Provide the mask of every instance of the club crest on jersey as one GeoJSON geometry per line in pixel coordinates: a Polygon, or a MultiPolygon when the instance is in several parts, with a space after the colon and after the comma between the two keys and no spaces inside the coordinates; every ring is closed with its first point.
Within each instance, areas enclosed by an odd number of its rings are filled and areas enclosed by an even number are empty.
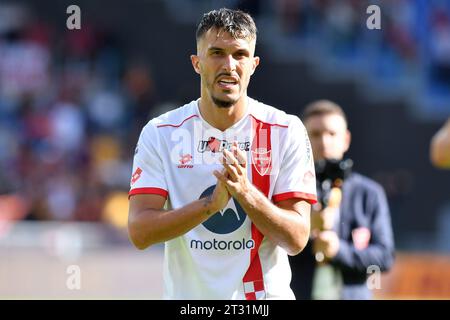
{"type": "Polygon", "coordinates": [[[267,148],[258,148],[254,150],[253,149],[251,154],[252,158],[252,163],[255,168],[260,175],[263,176],[270,173],[271,165],[271,150],[268,151],[267,148]]]}

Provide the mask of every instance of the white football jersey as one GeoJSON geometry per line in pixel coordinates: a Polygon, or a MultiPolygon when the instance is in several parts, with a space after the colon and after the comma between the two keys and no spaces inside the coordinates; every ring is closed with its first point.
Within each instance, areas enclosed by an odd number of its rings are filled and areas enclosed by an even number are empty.
{"type": "MultiPolygon", "coordinates": [[[[214,170],[222,170],[220,159],[224,148],[230,149],[233,141],[237,141],[239,148],[247,153],[247,172],[249,180],[274,203],[291,198],[299,198],[311,203],[316,202],[316,188],[313,155],[305,128],[299,118],[252,99],[248,98],[247,110],[243,118],[225,131],[214,128],[203,119],[199,111],[197,100],[150,120],[142,131],[136,148],[129,195],[142,194],[158,194],[166,197],[170,208],[175,209],[213,193],[217,180],[213,174],[214,170]]],[[[184,234],[165,243],[164,272],[164,299],[295,299],[290,286],[291,272],[286,251],[262,235],[246,214],[237,201],[232,198],[226,208],[214,214],[206,221],[184,234]]]]}

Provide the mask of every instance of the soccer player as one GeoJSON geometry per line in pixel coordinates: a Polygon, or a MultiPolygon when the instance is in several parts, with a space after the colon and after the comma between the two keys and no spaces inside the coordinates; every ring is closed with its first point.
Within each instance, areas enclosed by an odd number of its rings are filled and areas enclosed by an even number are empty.
{"type": "Polygon", "coordinates": [[[430,155],[431,161],[434,166],[438,168],[446,169],[450,169],[450,117],[446,123],[433,137],[431,141],[430,151],[430,155]]]}
{"type": "Polygon", "coordinates": [[[165,242],[164,275],[164,299],[295,299],[290,286],[291,272],[287,255],[296,255],[304,248],[309,236],[310,220],[310,204],[316,202],[314,163],[307,132],[299,118],[257,101],[247,96],[247,88],[251,77],[261,60],[255,56],[256,27],[251,16],[240,11],[221,9],[204,14],[196,31],[197,54],[191,56],[192,67],[200,76],[200,98],[151,120],[142,130],[135,153],[131,183],[128,230],[131,240],[137,248],[144,249],[156,243],[165,242]],[[162,209],[167,200],[168,209],[162,209]]]}

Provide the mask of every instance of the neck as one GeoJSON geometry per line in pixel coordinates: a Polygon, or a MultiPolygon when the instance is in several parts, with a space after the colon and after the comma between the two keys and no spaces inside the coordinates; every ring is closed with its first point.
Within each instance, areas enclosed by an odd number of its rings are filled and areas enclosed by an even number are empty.
{"type": "Polygon", "coordinates": [[[235,104],[228,108],[219,108],[210,98],[206,98],[203,94],[199,102],[199,110],[204,120],[208,122],[212,126],[222,131],[224,131],[236,123],[243,118],[246,112],[247,108],[247,96],[243,95],[235,104]]]}

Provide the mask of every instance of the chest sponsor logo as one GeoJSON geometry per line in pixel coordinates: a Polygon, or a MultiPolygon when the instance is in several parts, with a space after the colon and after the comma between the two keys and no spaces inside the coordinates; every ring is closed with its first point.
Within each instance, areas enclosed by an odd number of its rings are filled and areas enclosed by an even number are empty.
{"type": "MultiPolygon", "coordinates": [[[[214,233],[219,234],[227,234],[232,232],[238,229],[244,222],[246,218],[246,214],[238,202],[233,198],[231,198],[228,204],[225,208],[218,212],[212,215],[209,219],[202,223],[205,228],[214,233]]],[[[212,194],[215,187],[215,184],[205,190],[200,197],[201,198],[208,196],[212,194]]]]}
{"type": "MultiPolygon", "coordinates": [[[[203,153],[209,151],[213,153],[219,153],[223,152],[224,149],[230,150],[232,145],[232,142],[228,142],[227,140],[221,140],[214,137],[211,137],[207,140],[200,140],[199,143],[198,148],[198,152],[203,153]]],[[[250,142],[238,142],[238,145],[239,149],[245,151],[249,151],[250,147],[250,142]]]]}
{"type": "Polygon", "coordinates": [[[253,239],[247,240],[243,238],[240,240],[230,240],[226,241],[213,238],[212,240],[203,241],[199,240],[191,240],[190,245],[191,249],[206,250],[246,250],[255,248],[255,243],[253,239]]]}

